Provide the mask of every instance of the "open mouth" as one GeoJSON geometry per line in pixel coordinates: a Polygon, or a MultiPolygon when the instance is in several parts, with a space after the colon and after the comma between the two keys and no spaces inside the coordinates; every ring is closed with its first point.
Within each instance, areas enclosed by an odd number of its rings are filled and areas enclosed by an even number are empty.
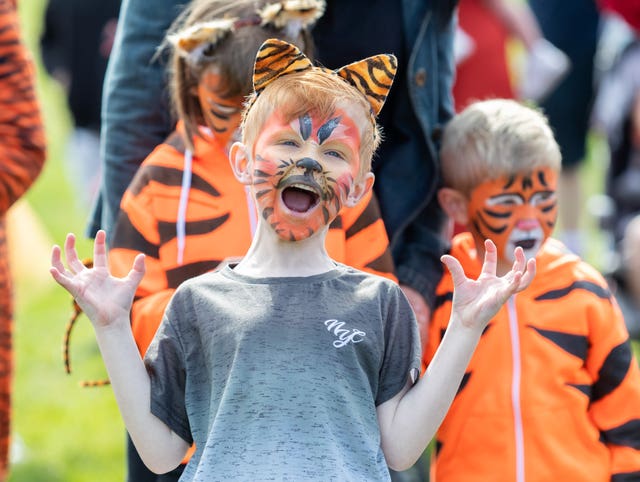
{"type": "Polygon", "coordinates": [[[534,238],[528,238],[530,239],[525,239],[517,241],[514,243],[516,247],[519,246],[524,250],[528,250],[533,248],[536,244],[538,239],[534,238]]]}
{"type": "Polygon", "coordinates": [[[320,197],[318,193],[310,187],[303,184],[294,184],[287,187],[282,191],[282,200],[285,206],[290,210],[294,212],[303,213],[309,211],[317,205],[320,197]]]}

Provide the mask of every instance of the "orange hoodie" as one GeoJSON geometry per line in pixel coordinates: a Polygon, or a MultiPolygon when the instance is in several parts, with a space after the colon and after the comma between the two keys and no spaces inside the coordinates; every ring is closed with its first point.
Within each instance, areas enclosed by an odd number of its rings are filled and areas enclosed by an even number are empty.
{"type": "MultiPolygon", "coordinates": [[[[435,482],[517,482],[584,481],[595,482],[640,480],[640,373],[620,311],[603,278],[596,270],[565,249],[558,241],[548,239],[537,257],[537,274],[529,288],[511,298],[485,329],[452,405],[436,437],[436,449],[432,475],[435,482]]],[[[437,287],[437,299],[428,339],[424,346],[424,363],[428,364],[441,340],[449,320],[453,288],[448,272],[437,287]]],[[[467,276],[477,278],[482,268],[470,233],[461,233],[454,238],[451,253],[461,261],[467,276]]]]}

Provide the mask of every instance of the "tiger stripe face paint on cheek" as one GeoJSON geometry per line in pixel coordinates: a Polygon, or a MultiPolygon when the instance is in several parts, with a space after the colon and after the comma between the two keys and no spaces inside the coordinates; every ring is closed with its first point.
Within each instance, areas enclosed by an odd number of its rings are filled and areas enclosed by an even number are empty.
{"type": "Polygon", "coordinates": [[[221,146],[226,147],[230,142],[239,127],[241,119],[242,96],[232,98],[222,97],[218,94],[221,86],[221,78],[219,73],[213,69],[209,69],[201,76],[197,91],[200,105],[206,126],[214,133],[215,137],[219,142],[221,146]]]}
{"type": "Polygon", "coordinates": [[[557,173],[548,167],[530,173],[501,178],[480,184],[472,191],[468,205],[471,222],[471,231],[478,241],[482,242],[486,239],[491,239],[496,245],[500,257],[509,262],[514,262],[514,249],[518,246],[522,247],[527,258],[535,257],[542,244],[550,235],[555,225],[557,217],[557,173]]]}
{"type": "Polygon", "coordinates": [[[360,167],[359,151],[360,143],[360,129],[345,111],[339,109],[327,119],[320,119],[309,112],[287,123],[277,110],[267,121],[255,144],[254,155],[253,185],[260,215],[283,240],[298,241],[312,236],[330,223],[337,215],[349,194],[360,167]]]}

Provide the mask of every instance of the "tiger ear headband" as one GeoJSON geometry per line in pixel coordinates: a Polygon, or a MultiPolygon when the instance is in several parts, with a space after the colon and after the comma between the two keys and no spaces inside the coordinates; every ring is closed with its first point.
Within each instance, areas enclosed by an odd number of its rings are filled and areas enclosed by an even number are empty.
{"type": "Polygon", "coordinates": [[[286,0],[269,4],[252,15],[245,17],[236,17],[222,18],[195,24],[174,34],[168,36],[168,40],[180,56],[184,58],[192,65],[196,65],[227,36],[242,27],[259,25],[265,27],[271,27],[283,31],[288,38],[295,39],[299,34],[301,30],[309,28],[323,15],[325,8],[325,0],[286,0]]]}
{"type": "Polygon", "coordinates": [[[391,54],[380,54],[352,63],[333,71],[320,67],[314,67],[312,63],[297,47],[284,41],[276,39],[269,39],[263,43],[256,56],[253,79],[254,92],[247,102],[246,111],[248,111],[262,91],[275,80],[281,77],[292,73],[315,69],[321,70],[331,75],[337,75],[354,87],[366,98],[371,108],[371,116],[374,123],[387,97],[397,70],[397,58],[391,54]]]}

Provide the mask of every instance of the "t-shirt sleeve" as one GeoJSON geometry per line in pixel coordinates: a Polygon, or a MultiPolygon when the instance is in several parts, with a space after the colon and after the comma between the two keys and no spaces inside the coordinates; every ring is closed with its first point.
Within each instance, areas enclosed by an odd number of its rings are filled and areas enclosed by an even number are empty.
{"type": "Polygon", "coordinates": [[[175,313],[181,311],[176,307],[179,303],[174,296],[168,307],[161,324],[145,356],[145,365],[151,381],[151,399],[150,408],[152,413],[161,420],[173,431],[191,445],[193,441],[185,404],[185,393],[186,377],[185,373],[184,352],[178,331],[171,320],[176,320],[175,313]]]}
{"type": "Polygon", "coordinates": [[[385,352],[379,378],[378,391],[376,395],[376,405],[380,405],[397,395],[404,387],[409,379],[414,383],[419,377],[421,358],[421,350],[417,322],[411,306],[399,287],[395,284],[391,285],[387,307],[385,330],[385,352]]]}

